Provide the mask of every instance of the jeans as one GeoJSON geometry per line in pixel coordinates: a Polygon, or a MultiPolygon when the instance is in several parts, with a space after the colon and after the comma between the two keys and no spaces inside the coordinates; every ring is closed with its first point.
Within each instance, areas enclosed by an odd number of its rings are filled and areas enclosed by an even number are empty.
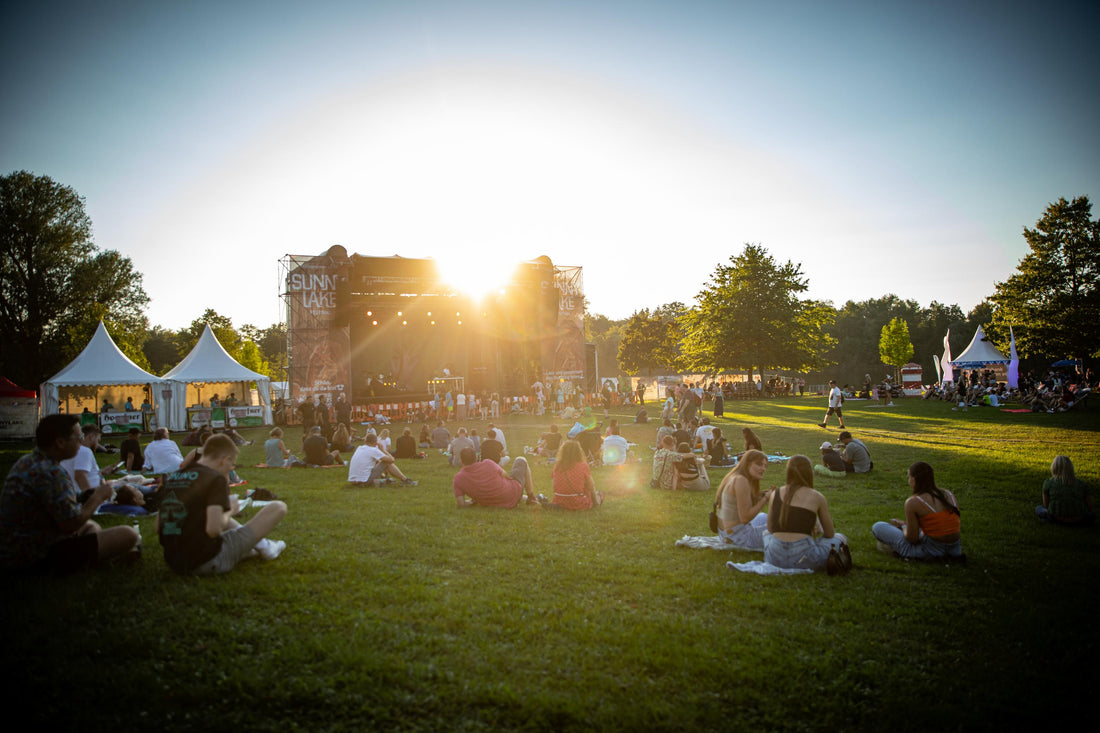
{"type": "Polygon", "coordinates": [[[921,533],[917,544],[912,544],[905,539],[903,531],[888,522],[876,522],[872,528],[872,532],[877,540],[891,547],[897,555],[905,558],[916,559],[928,559],[950,557],[957,557],[962,556],[961,541],[946,544],[921,533]]]}
{"type": "Polygon", "coordinates": [[[765,555],[765,562],[780,568],[797,568],[815,570],[824,569],[830,549],[848,540],[841,534],[836,534],[831,538],[817,538],[809,537],[789,542],[776,539],[771,533],[765,531],[763,536],[765,555]]]}
{"type": "Polygon", "coordinates": [[[739,524],[727,531],[719,529],[718,536],[724,541],[742,549],[758,551],[765,549],[763,536],[766,528],[767,518],[766,513],[760,512],[748,523],[739,524]]]}

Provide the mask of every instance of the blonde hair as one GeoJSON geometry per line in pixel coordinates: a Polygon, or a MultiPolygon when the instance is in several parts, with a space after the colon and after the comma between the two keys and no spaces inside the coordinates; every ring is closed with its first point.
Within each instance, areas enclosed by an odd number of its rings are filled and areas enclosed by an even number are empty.
{"type": "Polygon", "coordinates": [[[1074,468],[1071,460],[1068,456],[1062,455],[1058,455],[1054,459],[1051,465],[1051,475],[1065,485],[1071,485],[1075,483],[1075,477],[1074,468]]]}
{"type": "Polygon", "coordinates": [[[553,471],[558,472],[559,470],[564,471],[579,463],[585,462],[585,454],[579,442],[571,439],[562,442],[558,450],[553,471]]]}

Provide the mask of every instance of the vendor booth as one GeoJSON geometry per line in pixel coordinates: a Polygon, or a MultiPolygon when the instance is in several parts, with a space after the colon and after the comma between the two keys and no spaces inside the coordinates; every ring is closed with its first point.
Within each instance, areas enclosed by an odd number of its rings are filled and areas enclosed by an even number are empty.
{"type": "Polygon", "coordinates": [[[993,346],[984,333],[982,327],[978,326],[973,338],[964,352],[949,362],[957,374],[958,369],[977,369],[996,366],[1006,369],[1011,359],[1006,357],[993,346]]]}
{"type": "Polygon", "coordinates": [[[38,401],[36,392],[32,390],[25,390],[4,377],[0,377],[0,439],[21,439],[34,436],[37,422],[38,401]]]}
{"type": "Polygon", "coordinates": [[[180,363],[162,377],[170,384],[166,410],[168,415],[166,424],[173,430],[189,429],[202,424],[209,424],[214,428],[272,424],[270,378],[248,369],[240,364],[227,353],[207,325],[193,349],[180,363]],[[252,391],[249,385],[256,382],[259,405],[243,404],[210,406],[209,401],[216,393],[222,401],[234,393],[241,400],[251,400],[252,391]]]}
{"type": "Polygon", "coordinates": [[[919,364],[911,362],[902,367],[901,373],[903,393],[908,396],[920,396],[923,391],[923,369],[919,364]]]}
{"type": "Polygon", "coordinates": [[[118,348],[101,321],[88,344],[80,354],[62,370],[41,385],[40,415],[44,416],[60,412],[81,413],[89,419],[97,419],[104,433],[126,432],[130,427],[153,428],[156,422],[152,413],[119,411],[129,396],[136,405],[146,399],[156,407],[163,387],[163,380],[141,369],[118,348]]]}

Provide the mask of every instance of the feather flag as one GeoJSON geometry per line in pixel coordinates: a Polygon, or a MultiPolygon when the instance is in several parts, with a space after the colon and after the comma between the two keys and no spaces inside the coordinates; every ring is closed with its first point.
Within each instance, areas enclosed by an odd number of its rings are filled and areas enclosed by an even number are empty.
{"type": "Polygon", "coordinates": [[[1008,366],[1007,381],[1008,387],[1014,389],[1018,388],[1019,357],[1017,353],[1013,330],[1010,325],[1010,335],[1011,339],[1010,346],[1010,361],[1008,366]]]}
{"type": "Polygon", "coordinates": [[[933,354],[932,356],[937,375],[937,382],[942,383],[942,369],[940,364],[940,360],[938,355],[933,354]]]}
{"type": "Polygon", "coordinates": [[[940,361],[943,371],[943,382],[953,381],[953,368],[951,364],[951,355],[949,342],[950,330],[949,328],[943,342],[944,346],[944,353],[940,361]]]}

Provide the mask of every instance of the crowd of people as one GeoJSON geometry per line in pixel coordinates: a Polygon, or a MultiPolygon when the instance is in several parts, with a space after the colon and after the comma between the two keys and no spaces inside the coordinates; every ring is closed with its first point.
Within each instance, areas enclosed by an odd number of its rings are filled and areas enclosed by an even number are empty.
{"type": "Polygon", "coordinates": [[[1052,368],[1039,377],[1031,372],[1019,376],[1017,388],[1011,388],[1004,382],[999,381],[991,370],[961,370],[954,380],[938,383],[925,390],[923,398],[929,400],[941,400],[954,404],[956,410],[987,406],[998,407],[1015,404],[1035,412],[1065,412],[1085,403],[1091,393],[1097,386],[1090,373],[1082,374],[1075,371],[1052,368]]]}

